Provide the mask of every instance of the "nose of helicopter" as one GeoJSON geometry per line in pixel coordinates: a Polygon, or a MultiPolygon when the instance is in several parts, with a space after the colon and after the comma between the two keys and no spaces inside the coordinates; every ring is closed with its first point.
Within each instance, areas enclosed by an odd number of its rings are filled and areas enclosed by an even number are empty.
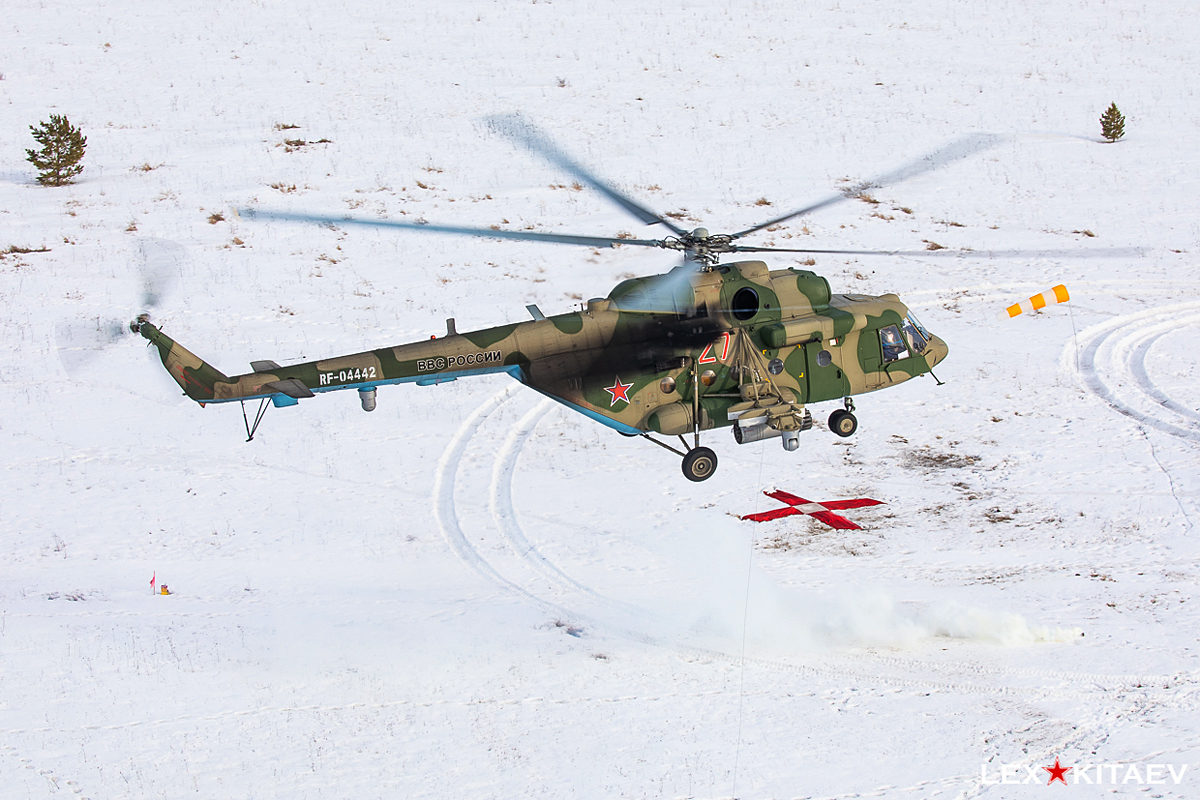
{"type": "Polygon", "coordinates": [[[940,337],[933,335],[930,340],[930,346],[926,353],[931,369],[936,366],[946,358],[949,351],[948,346],[940,337]]]}

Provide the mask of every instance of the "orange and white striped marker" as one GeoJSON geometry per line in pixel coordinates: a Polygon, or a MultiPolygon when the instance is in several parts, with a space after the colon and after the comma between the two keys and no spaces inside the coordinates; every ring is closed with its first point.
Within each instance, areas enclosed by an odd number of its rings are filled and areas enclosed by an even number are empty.
{"type": "Polygon", "coordinates": [[[1035,295],[1016,304],[1010,306],[997,314],[997,318],[1002,320],[1012,318],[1024,313],[1031,313],[1046,307],[1047,305],[1067,302],[1070,298],[1067,288],[1063,285],[1057,285],[1048,292],[1035,295]]]}

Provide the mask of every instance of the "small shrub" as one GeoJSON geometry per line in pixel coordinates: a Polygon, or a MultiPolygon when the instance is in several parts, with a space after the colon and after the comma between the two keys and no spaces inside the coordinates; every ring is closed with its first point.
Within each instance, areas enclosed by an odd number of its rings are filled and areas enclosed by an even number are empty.
{"type": "Polygon", "coordinates": [[[208,222],[214,225],[224,220],[224,215],[220,212],[213,212],[208,218],[208,222]]]}

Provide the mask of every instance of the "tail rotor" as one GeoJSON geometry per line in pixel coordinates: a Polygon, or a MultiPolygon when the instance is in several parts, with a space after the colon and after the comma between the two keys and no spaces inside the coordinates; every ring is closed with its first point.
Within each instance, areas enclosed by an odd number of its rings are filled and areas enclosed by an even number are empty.
{"type": "Polygon", "coordinates": [[[137,267],[140,292],[139,312],[133,320],[102,316],[65,321],[55,325],[55,341],[57,354],[65,372],[73,379],[80,377],[97,357],[130,334],[138,334],[142,324],[152,320],[151,313],[159,306],[179,276],[184,257],[184,247],[172,241],[155,239],[140,239],[138,243],[137,267]]]}

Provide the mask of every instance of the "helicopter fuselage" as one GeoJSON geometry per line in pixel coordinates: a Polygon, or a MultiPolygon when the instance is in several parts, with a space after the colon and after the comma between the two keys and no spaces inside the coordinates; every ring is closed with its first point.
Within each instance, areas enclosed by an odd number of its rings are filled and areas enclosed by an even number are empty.
{"type": "Polygon", "coordinates": [[[137,323],[137,330],[158,348],[165,367],[189,397],[202,404],[268,398],[281,407],[321,392],[358,389],[365,408],[374,409],[376,387],[395,383],[440,384],[468,376],[506,372],[532,388],[628,436],[650,432],[676,435],[735,424],[744,425],[749,442],[797,427],[804,406],[888,388],[929,371],[948,354],[946,344],[923,329],[896,295],[831,294],[827,280],[804,269],[769,270],[763,262],[746,260],[676,277],[674,273],[624,281],[607,298],[590,300],[578,311],[459,334],[450,323],[447,335],[423,341],[287,366],[253,361],[254,372],[227,377],[180,346],[148,322],[137,323]]]}

